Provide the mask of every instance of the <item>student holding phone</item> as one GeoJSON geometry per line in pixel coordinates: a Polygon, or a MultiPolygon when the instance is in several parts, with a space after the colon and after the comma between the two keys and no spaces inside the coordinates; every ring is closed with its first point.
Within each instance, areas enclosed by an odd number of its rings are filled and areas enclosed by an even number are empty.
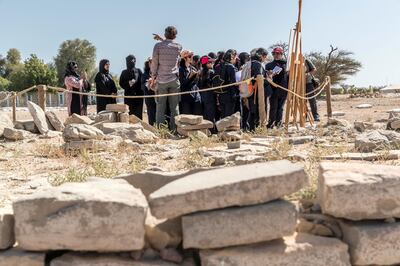
{"type": "MultiPolygon", "coordinates": [[[[284,51],[281,47],[277,47],[273,49],[272,53],[274,60],[266,65],[265,68],[268,74],[276,84],[281,86],[287,89],[288,77],[286,70],[286,66],[287,62],[283,58],[284,51]]],[[[283,111],[287,96],[287,92],[279,88],[275,87],[271,85],[272,90],[272,94],[270,98],[270,106],[268,128],[280,127],[282,123],[283,111]]]]}

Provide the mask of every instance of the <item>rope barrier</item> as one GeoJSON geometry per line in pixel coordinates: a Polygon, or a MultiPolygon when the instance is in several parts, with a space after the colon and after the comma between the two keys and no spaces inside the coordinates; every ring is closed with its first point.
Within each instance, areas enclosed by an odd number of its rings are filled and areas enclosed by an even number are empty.
{"type": "MultiPolygon", "coordinates": [[[[109,98],[119,98],[136,99],[155,98],[172,96],[176,96],[194,93],[195,92],[203,92],[212,91],[233,86],[236,86],[245,83],[251,83],[249,82],[255,79],[251,78],[246,80],[230,84],[223,85],[216,87],[201,89],[194,91],[179,92],[175,93],[163,94],[148,95],[134,96],[112,95],[107,95],[92,93],[81,92],[75,91],[71,91],[64,88],[49,86],[47,88],[58,91],[81,95],[100,97],[109,98]]],[[[277,84],[270,78],[263,78],[266,80],[273,86],[293,94],[294,96],[304,100],[312,99],[318,97],[323,91],[330,81],[327,77],[324,83],[320,86],[314,90],[306,94],[306,96],[311,94],[317,91],[319,91],[318,93],[310,97],[304,97],[277,84]]],[[[17,93],[9,93],[5,99],[0,100],[0,104],[6,101],[12,97],[17,97],[30,91],[36,89],[36,85],[35,85],[17,93]]]]}
{"type": "Polygon", "coordinates": [[[268,78],[266,80],[273,86],[288,92],[301,99],[305,100],[309,100],[317,97],[322,93],[325,88],[329,83],[329,79],[327,78],[326,77],[325,82],[316,89],[306,94],[307,95],[309,95],[315,92],[316,91],[320,90],[318,93],[310,97],[304,97],[275,83],[274,83],[272,79],[268,78]]]}
{"type": "Polygon", "coordinates": [[[75,94],[82,95],[93,96],[107,98],[119,98],[136,99],[153,98],[157,98],[171,96],[176,96],[195,93],[198,92],[204,92],[216,90],[233,86],[236,86],[245,83],[249,83],[249,82],[254,79],[252,78],[246,80],[230,84],[223,85],[216,87],[209,88],[196,90],[197,91],[189,91],[173,93],[165,94],[145,95],[137,96],[133,96],[111,95],[107,95],[91,93],[80,92],[67,90],[68,89],[57,87],[47,86],[48,88],[56,90],[75,94]]]}
{"type": "Polygon", "coordinates": [[[17,97],[30,91],[34,89],[36,89],[36,85],[35,85],[33,86],[32,86],[24,90],[17,93],[14,92],[10,93],[9,94],[5,99],[0,100],[0,104],[6,101],[11,97],[17,97]]]}

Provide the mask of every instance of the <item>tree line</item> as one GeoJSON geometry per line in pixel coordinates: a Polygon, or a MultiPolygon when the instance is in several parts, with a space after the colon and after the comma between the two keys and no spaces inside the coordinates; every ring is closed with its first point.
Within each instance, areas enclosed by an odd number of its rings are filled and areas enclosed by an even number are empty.
{"type": "MultiPolygon", "coordinates": [[[[68,61],[72,60],[76,61],[81,70],[85,70],[90,80],[93,80],[96,70],[96,47],[87,40],[76,39],[64,41],[60,46],[57,54],[52,63],[46,63],[36,55],[32,54],[26,59],[22,61],[21,53],[15,48],[9,49],[5,56],[0,55],[0,91],[19,91],[37,84],[44,84],[54,86],[62,86],[63,84],[65,67],[68,61]]],[[[354,58],[354,53],[349,51],[340,49],[331,45],[330,50],[327,54],[320,52],[312,52],[306,55],[314,64],[317,69],[316,78],[323,80],[325,76],[330,76],[332,84],[334,85],[343,83],[346,79],[360,71],[362,64],[354,58]]],[[[280,46],[284,49],[287,58],[288,45],[284,42],[278,42],[270,47],[271,51],[273,47],[280,46]]]]}

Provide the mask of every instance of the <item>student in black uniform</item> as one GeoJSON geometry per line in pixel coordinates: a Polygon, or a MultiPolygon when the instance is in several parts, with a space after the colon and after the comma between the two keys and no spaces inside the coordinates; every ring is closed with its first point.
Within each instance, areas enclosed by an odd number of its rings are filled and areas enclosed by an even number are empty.
{"type": "MultiPolygon", "coordinates": [[[[142,88],[142,71],[136,67],[136,58],[132,55],[128,55],[126,58],[126,69],[122,71],[119,82],[120,86],[124,89],[124,96],[143,96],[144,92],[142,88]]],[[[133,99],[125,98],[123,102],[129,106],[129,114],[134,115],[141,119],[142,119],[143,109],[143,98],[135,98],[133,99]]]]}
{"type": "MultiPolygon", "coordinates": [[[[236,72],[237,70],[235,66],[237,53],[235,50],[231,49],[224,54],[223,59],[221,63],[215,67],[215,71],[214,80],[219,78],[221,82],[213,85],[227,85],[231,84],[236,83],[236,72]]],[[[237,84],[232,86],[223,88],[219,90],[219,101],[221,112],[221,118],[224,118],[233,114],[235,109],[235,97],[238,93],[238,88],[237,84]]]]}
{"type": "MultiPolygon", "coordinates": [[[[97,94],[108,95],[117,95],[117,88],[113,79],[109,72],[110,66],[110,61],[106,59],[102,59],[99,64],[99,72],[95,75],[96,92],[97,94]]],[[[102,97],[97,97],[96,101],[97,103],[97,113],[102,112],[100,111],[106,110],[106,104],[116,104],[116,98],[102,97]]]]}
{"type": "MultiPolygon", "coordinates": [[[[151,68],[150,70],[151,62],[151,58],[148,58],[144,65],[144,69],[141,81],[142,87],[142,89],[145,95],[154,95],[155,91],[150,88],[150,85],[149,80],[151,77],[151,68]]],[[[148,120],[150,125],[154,126],[154,125],[156,121],[156,103],[155,98],[145,98],[145,102],[147,110],[148,120]]]]}
{"type": "MultiPolygon", "coordinates": [[[[255,50],[254,49],[251,55],[251,76],[254,78],[260,75],[265,76],[265,70],[262,64],[267,61],[268,51],[264,48],[259,48],[255,50]]],[[[248,98],[249,108],[249,115],[248,122],[250,131],[254,131],[260,124],[258,97],[258,90],[256,90],[253,95],[248,98]]],[[[269,96],[272,94],[271,90],[267,81],[265,79],[264,84],[264,94],[265,108],[267,112],[268,100],[269,96]]],[[[257,83],[253,79],[253,84],[257,83]]]]}
{"type": "MultiPolygon", "coordinates": [[[[288,76],[286,70],[287,61],[283,59],[283,55],[284,51],[281,47],[274,48],[272,53],[274,60],[265,66],[267,73],[274,83],[283,87],[286,88],[288,87],[288,76]],[[275,70],[275,73],[272,72],[275,70]]],[[[269,128],[280,127],[282,123],[283,111],[284,106],[286,102],[287,96],[287,91],[278,88],[271,85],[272,90],[272,94],[270,98],[270,104],[269,121],[267,127],[269,128]]]]}
{"type": "MultiPolygon", "coordinates": [[[[212,78],[214,74],[213,67],[214,60],[208,56],[203,56],[200,60],[202,67],[199,77],[198,86],[200,90],[210,88],[212,87],[212,78]]],[[[217,103],[217,99],[216,94],[212,91],[200,92],[201,96],[203,109],[203,115],[204,119],[208,120],[215,123],[217,103]]]]}

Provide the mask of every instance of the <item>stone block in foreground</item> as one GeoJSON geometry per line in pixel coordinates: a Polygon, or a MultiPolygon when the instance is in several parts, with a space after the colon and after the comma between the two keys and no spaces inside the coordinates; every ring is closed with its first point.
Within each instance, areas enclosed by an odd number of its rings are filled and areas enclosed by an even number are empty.
{"type": "Polygon", "coordinates": [[[17,248],[13,248],[5,251],[0,251],[0,266],[44,266],[45,264],[45,253],[28,252],[17,248]]]}
{"type": "Polygon", "coordinates": [[[172,218],[186,214],[200,211],[216,209],[234,206],[244,206],[258,204],[278,199],[283,196],[296,192],[308,184],[308,177],[302,166],[290,162],[286,160],[263,163],[223,168],[196,173],[177,180],[170,183],[161,188],[150,195],[149,201],[153,215],[158,218],[172,218]]]}
{"type": "MultiPolygon", "coordinates": [[[[176,266],[177,264],[172,263],[160,260],[142,261],[136,261],[131,258],[122,257],[117,255],[105,254],[87,254],[71,253],[67,253],[62,256],[54,259],[49,266],[112,266],[176,266]]],[[[188,266],[192,266],[192,264],[187,264],[183,263],[182,265],[188,266]]]]}
{"type": "Polygon", "coordinates": [[[147,203],[143,194],[123,180],[112,180],[93,178],[84,183],[69,183],[56,187],[45,188],[31,195],[22,198],[13,203],[15,222],[15,229],[16,239],[20,247],[26,250],[40,251],[45,250],[107,251],[126,251],[142,249],[144,245],[145,230],[144,225],[147,208],[147,203]]]}
{"type": "Polygon", "coordinates": [[[320,167],[320,173],[318,185],[318,199],[322,209],[323,213],[331,215],[335,217],[353,220],[380,219],[384,219],[394,217],[400,217],[400,166],[379,165],[351,163],[322,163],[320,167]]]}
{"type": "Polygon", "coordinates": [[[205,212],[196,213],[182,217],[183,241],[184,248],[191,248],[208,249],[232,246],[257,243],[277,239],[286,236],[292,235],[296,227],[297,213],[296,206],[292,203],[281,200],[268,203],[245,207],[235,207],[205,212]]]}
{"type": "Polygon", "coordinates": [[[240,265],[253,266],[281,266],[285,265],[308,266],[351,266],[350,262],[347,245],[335,238],[328,238],[304,234],[299,234],[294,236],[259,244],[250,245],[214,250],[201,250],[200,254],[202,266],[240,265]]]}
{"type": "Polygon", "coordinates": [[[15,242],[14,229],[14,216],[11,208],[4,208],[0,209],[0,250],[5,249],[6,249],[13,246],[15,242]]]}
{"type": "Polygon", "coordinates": [[[372,221],[366,222],[341,222],[340,224],[343,234],[343,241],[349,245],[349,249],[352,262],[355,265],[396,265],[400,264],[400,222],[394,223],[388,223],[372,221]]]}
{"type": "Polygon", "coordinates": [[[202,171],[205,171],[205,168],[199,168],[183,171],[170,172],[150,171],[143,171],[138,173],[132,174],[124,174],[114,177],[116,179],[123,179],[136,188],[140,189],[147,198],[150,194],[164,186],[169,183],[186,176],[192,174],[202,171]]]}

